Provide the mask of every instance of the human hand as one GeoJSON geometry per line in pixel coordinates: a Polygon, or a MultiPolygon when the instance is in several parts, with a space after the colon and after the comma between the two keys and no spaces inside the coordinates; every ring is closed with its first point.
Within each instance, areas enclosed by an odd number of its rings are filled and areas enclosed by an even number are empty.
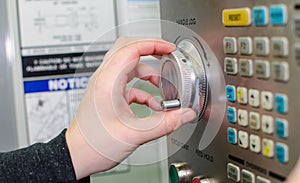
{"type": "Polygon", "coordinates": [[[159,39],[139,38],[120,38],[106,55],[102,64],[91,77],[80,105],[66,133],[66,138],[75,171],[77,179],[79,179],[97,172],[107,170],[115,166],[132,153],[138,146],[172,132],[184,124],[194,119],[196,114],[190,109],[180,109],[171,111],[163,112],[162,111],[144,118],[137,118],[131,110],[129,105],[133,102],[146,105],[155,110],[160,110],[160,105],[150,93],[137,89],[126,89],[126,84],[135,77],[150,81],[154,85],[158,86],[159,77],[156,70],[145,64],[139,63],[140,56],[155,55],[161,55],[169,53],[176,49],[175,45],[159,39]]]}
{"type": "Polygon", "coordinates": [[[288,177],[286,181],[284,182],[287,183],[293,183],[300,182],[300,159],[299,157],[298,161],[295,166],[293,170],[289,176],[288,177]]]}

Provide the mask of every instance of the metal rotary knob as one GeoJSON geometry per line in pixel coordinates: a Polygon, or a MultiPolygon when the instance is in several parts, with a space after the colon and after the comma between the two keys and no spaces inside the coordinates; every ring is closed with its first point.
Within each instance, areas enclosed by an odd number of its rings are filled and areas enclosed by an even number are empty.
{"type": "Polygon", "coordinates": [[[204,113],[207,101],[208,89],[208,85],[206,77],[205,70],[201,56],[196,48],[191,41],[187,40],[182,40],[177,46],[177,50],[167,55],[164,55],[161,60],[160,71],[160,90],[163,100],[173,100],[178,99],[180,102],[182,107],[187,107],[192,108],[196,112],[198,116],[196,120],[200,119],[204,113]]]}

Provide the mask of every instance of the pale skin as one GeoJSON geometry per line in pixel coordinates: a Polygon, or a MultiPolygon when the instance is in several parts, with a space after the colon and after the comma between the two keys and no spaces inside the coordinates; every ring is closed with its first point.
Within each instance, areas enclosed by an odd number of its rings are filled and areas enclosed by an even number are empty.
{"type": "MultiPolygon", "coordinates": [[[[186,108],[164,112],[162,111],[143,119],[137,118],[131,110],[129,106],[133,102],[146,105],[159,112],[160,106],[151,94],[141,90],[135,89],[130,90],[126,89],[126,84],[135,77],[148,81],[157,86],[159,79],[157,71],[146,65],[139,63],[139,57],[148,55],[159,56],[170,53],[176,49],[175,45],[160,39],[152,38],[138,38],[119,38],[114,45],[106,55],[102,64],[91,77],[88,87],[77,112],[66,132],[66,138],[77,180],[79,180],[94,173],[104,171],[114,167],[129,155],[139,146],[145,143],[171,133],[183,125],[194,119],[196,115],[193,110],[186,108]],[[96,132],[101,131],[101,133],[96,132]]],[[[300,182],[300,162],[298,164],[287,181],[289,183],[300,182]]]]}

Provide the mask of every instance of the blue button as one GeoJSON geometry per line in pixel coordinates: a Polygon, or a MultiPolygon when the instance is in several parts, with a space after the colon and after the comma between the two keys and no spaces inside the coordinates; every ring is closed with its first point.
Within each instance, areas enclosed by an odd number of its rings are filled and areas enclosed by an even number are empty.
{"type": "Polygon", "coordinates": [[[227,120],[231,123],[235,123],[236,121],[236,109],[233,107],[228,106],[227,109],[227,120]]]}
{"type": "Polygon", "coordinates": [[[276,25],[282,25],[286,24],[287,20],[287,10],[285,5],[281,4],[277,5],[274,5],[270,6],[269,13],[270,11],[270,20],[271,24],[276,25]]]}
{"type": "Polygon", "coordinates": [[[286,95],[282,94],[275,94],[275,108],[277,112],[282,113],[287,113],[288,109],[288,99],[286,95]]]}
{"type": "Polygon", "coordinates": [[[237,130],[233,128],[230,128],[230,126],[227,130],[227,138],[228,142],[232,144],[236,144],[237,142],[237,130]]]}
{"type": "Polygon", "coordinates": [[[276,160],[277,160],[282,163],[287,163],[289,158],[288,153],[288,149],[287,145],[283,144],[284,143],[277,142],[275,146],[275,154],[276,160]]]}
{"type": "Polygon", "coordinates": [[[277,118],[276,117],[275,122],[276,135],[281,138],[286,138],[288,135],[288,124],[286,120],[285,119],[277,118]]]}
{"type": "Polygon", "coordinates": [[[252,9],[253,19],[253,24],[257,26],[262,26],[267,24],[268,22],[267,8],[264,6],[257,6],[252,9]]]}
{"type": "Polygon", "coordinates": [[[226,96],[228,101],[233,102],[236,100],[236,96],[235,91],[236,93],[235,86],[229,85],[227,85],[226,88],[226,96]]]}

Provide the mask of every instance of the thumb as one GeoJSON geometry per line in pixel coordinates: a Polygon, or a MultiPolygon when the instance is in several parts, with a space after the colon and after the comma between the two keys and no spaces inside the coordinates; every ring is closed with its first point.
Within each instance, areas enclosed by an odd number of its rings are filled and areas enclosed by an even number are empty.
{"type": "Polygon", "coordinates": [[[181,108],[181,109],[164,112],[160,112],[151,116],[152,117],[148,117],[147,122],[149,124],[151,124],[151,126],[156,126],[146,131],[140,132],[143,134],[139,134],[140,138],[143,142],[141,143],[144,143],[161,137],[165,135],[167,135],[171,133],[183,125],[195,119],[196,115],[196,114],[192,109],[188,108],[181,108]]]}

